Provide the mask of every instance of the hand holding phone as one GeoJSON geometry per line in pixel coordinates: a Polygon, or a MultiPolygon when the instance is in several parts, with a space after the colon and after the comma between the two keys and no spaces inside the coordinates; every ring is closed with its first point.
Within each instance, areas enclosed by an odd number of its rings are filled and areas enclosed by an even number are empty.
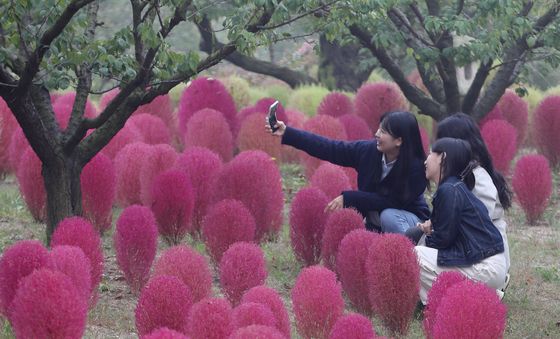
{"type": "Polygon", "coordinates": [[[274,132],[278,130],[278,127],[276,127],[277,120],[276,113],[278,105],[279,105],[279,101],[276,101],[270,105],[269,109],[268,116],[267,115],[269,125],[272,131],[273,132],[274,132]]]}

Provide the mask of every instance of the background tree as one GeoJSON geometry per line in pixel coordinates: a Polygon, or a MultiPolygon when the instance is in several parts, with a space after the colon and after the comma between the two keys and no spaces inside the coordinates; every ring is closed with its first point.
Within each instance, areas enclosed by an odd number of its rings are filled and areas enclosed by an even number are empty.
{"type": "Polygon", "coordinates": [[[81,214],[80,174],[85,164],[97,154],[124,125],[126,121],[139,106],[150,102],[159,95],[165,94],[176,85],[213,66],[237,50],[248,53],[271,40],[270,27],[281,27],[284,23],[311,12],[322,5],[316,1],[289,0],[280,2],[263,0],[248,1],[132,0],[128,3],[130,16],[122,15],[123,28],[108,36],[96,36],[96,31],[104,20],[98,16],[100,6],[111,5],[106,2],[93,0],[27,0],[0,2],[3,19],[0,25],[0,95],[8,104],[31,146],[42,162],[42,169],[47,195],[47,241],[60,220],[67,216],[81,214]],[[229,41],[202,59],[197,51],[178,52],[171,49],[168,40],[175,29],[183,22],[200,22],[208,9],[224,3],[230,4],[232,9],[223,22],[223,29],[229,41]],[[54,118],[49,92],[69,87],[76,89],[76,96],[68,127],[62,131],[54,118]],[[86,101],[91,94],[102,94],[103,89],[93,85],[111,83],[121,91],[98,116],[88,119],[84,115],[86,101]]]}
{"type": "Polygon", "coordinates": [[[327,37],[335,41],[343,41],[353,37],[369,50],[373,56],[399,86],[405,95],[421,112],[439,120],[454,112],[462,111],[479,119],[491,110],[508,87],[512,85],[524,70],[527,63],[532,60],[543,60],[556,68],[560,63],[560,1],[496,0],[471,1],[463,0],[427,0],[423,1],[403,0],[362,1],[350,0],[335,2],[328,10],[329,24],[317,23],[325,28],[327,37]],[[413,59],[423,83],[427,89],[427,94],[407,80],[406,74],[391,50],[406,50],[409,57],[413,59]],[[470,80],[463,83],[461,77],[470,80]]]}

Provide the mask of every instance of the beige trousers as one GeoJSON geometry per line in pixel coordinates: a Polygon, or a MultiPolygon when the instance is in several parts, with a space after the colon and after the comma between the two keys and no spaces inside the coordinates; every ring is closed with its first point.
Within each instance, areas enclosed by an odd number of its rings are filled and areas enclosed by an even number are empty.
{"type": "Polygon", "coordinates": [[[489,257],[474,265],[466,267],[443,267],[437,265],[437,258],[438,250],[436,249],[424,246],[416,246],[415,251],[417,255],[420,267],[420,299],[425,306],[427,299],[427,294],[436,278],[441,272],[448,271],[458,271],[471,279],[485,283],[492,289],[501,289],[505,282],[507,270],[506,267],[506,255],[502,253],[489,257]]]}

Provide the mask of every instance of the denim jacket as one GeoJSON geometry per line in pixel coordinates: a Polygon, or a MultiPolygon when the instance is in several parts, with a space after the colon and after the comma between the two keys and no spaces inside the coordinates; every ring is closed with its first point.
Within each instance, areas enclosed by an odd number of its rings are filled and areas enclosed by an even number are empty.
{"type": "Polygon", "coordinates": [[[477,198],[473,194],[462,181],[455,177],[450,177],[440,184],[434,196],[433,203],[433,211],[431,217],[433,232],[426,239],[426,246],[438,249],[437,265],[442,266],[470,266],[479,262],[484,259],[504,251],[502,236],[490,219],[488,211],[482,202],[477,198]]]}

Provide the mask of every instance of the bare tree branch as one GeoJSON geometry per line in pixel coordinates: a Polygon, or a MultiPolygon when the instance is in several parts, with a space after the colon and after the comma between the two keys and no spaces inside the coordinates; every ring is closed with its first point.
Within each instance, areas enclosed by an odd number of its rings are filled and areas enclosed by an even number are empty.
{"type": "Polygon", "coordinates": [[[143,64],[144,59],[143,52],[143,43],[140,36],[139,27],[141,23],[141,14],[143,7],[139,0],[131,0],[132,12],[133,26],[132,30],[134,42],[135,58],[139,65],[143,64]]]}
{"type": "Polygon", "coordinates": [[[428,41],[424,38],[418,34],[418,32],[414,29],[409,21],[402,11],[395,7],[392,7],[388,12],[389,18],[393,23],[405,37],[407,41],[407,45],[412,48],[417,47],[419,42],[428,47],[435,47],[434,44],[428,41]]]}

